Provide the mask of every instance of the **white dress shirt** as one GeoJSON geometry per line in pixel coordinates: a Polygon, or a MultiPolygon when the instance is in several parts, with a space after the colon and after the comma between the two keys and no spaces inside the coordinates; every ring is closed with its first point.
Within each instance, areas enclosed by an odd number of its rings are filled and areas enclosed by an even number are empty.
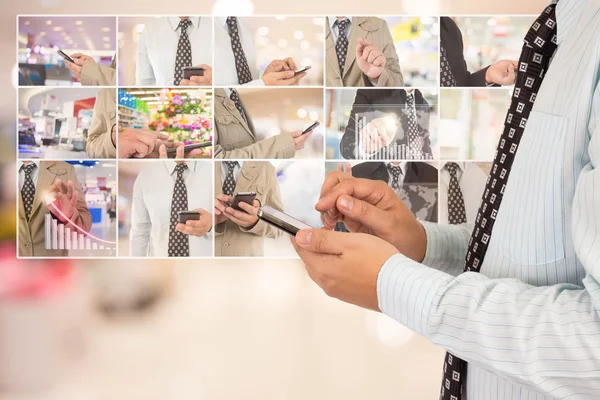
{"type": "MultiPolygon", "coordinates": [[[[235,63],[235,59],[231,45],[231,39],[227,22],[227,17],[215,17],[215,46],[218,50],[215,54],[215,64],[213,77],[215,86],[238,86],[239,84],[237,71],[235,63]]],[[[264,81],[260,78],[260,74],[257,65],[257,59],[256,50],[254,46],[253,32],[249,25],[245,23],[244,18],[237,17],[239,37],[248,63],[251,75],[253,80],[243,86],[264,86],[264,81]]]]}
{"type": "MultiPolygon", "coordinates": [[[[33,160],[29,162],[36,165],[36,168],[34,168],[31,174],[31,177],[35,186],[37,186],[37,183],[40,171],[40,165],[41,165],[39,160],[33,160]]],[[[25,180],[25,172],[23,168],[25,164],[24,162],[20,160],[19,163],[19,176],[18,178],[19,190],[22,190],[25,180]]]]}
{"type": "MultiPolygon", "coordinates": [[[[139,39],[136,69],[136,85],[145,86],[172,86],[174,81],[176,54],[181,31],[179,27],[180,17],[160,17],[155,19],[146,26],[139,39]]],[[[187,34],[190,42],[192,55],[192,65],[204,64],[212,66],[212,29],[210,17],[190,17],[191,24],[187,29],[187,34]]]]}
{"type": "MultiPolygon", "coordinates": [[[[468,225],[474,223],[484,190],[487,178],[487,174],[478,166],[474,163],[456,162],[458,166],[457,177],[464,201],[467,221],[468,225]]],[[[440,171],[439,204],[439,223],[448,224],[448,195],[450,180],[450,175],[444,163],[440,171]]]]}
{"type": "MultiPolygon", "coordinates": [[[[134,184],[130,238],[131,256],[138,257],[167,257],[169,236],[171,203],[177,175],[175,169],[176,161],[150,161],[146,167],[141,170],[134,184]]],[[[200,208],[211,212],[213,207],[212,162],[194,161],[187,161],[188,168],[183,173],[188,199],[188,210],[200,208]]],[[[200,237],[189,236],[190,257],[212,257],[212,231],[200,237]]]]}
{"type": "MultiPolygon", "coordinates": [[[[236,184],[238,180],[241,172],[241,169],[243,166],[244,161],[237,161],[238,163],[239,164],[234,167],[234,171],[233,173],[236,184]]],[[[220,163],[222,172],[221,175],[221,184],[223,185],[227,176],[229,169],[225,163],[226,162],[222,162],[220,163]]]]}
{"type": "Polygon", "coordinates": [[[573,399],[583,400],[600,399],[600,221],[600,17],[600,2],[596,0],[560,0],[556,7],[558,48],[539,91],[515,157],[480,272],[463,272],[471,231],[462,226],[422,223],[426,231],[427,245],[425,258],[420,264],[400,254],[390,257],[379,272],[377,288],[380,309],[412,330],[468,362],[465,398],[474,400],[573,399]]]}

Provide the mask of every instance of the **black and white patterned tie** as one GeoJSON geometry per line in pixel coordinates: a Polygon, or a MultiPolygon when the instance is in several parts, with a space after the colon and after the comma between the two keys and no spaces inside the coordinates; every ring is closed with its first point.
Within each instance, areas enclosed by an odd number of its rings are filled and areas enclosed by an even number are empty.
{"type": "Polygon", "coordinates": [[[423,140],[419,134],[418,123],[415,104],[414,92],[412,93],[407,93],[406,104],[407,120],[408,124],[407,128],[408,146],[411,159],[423,159],[423,140]]]}
{"type": "Polygon", "coordinates": [[[244,84],[252,81],[252,77],[249,65],[242,46],[239,31],[237,17],[227,17],[226,21],[228,26],[232,49],[235,61],[236,70],[238,77],[238,84],[244,84]]]}
{"type": "Polygon", "coordinates": [[[440,51],[441,55],[440,60],[440,67],[441,71],[440,75],[441,83],[440,81],[442,87],[456,87],[457,83],[455,78],[451,70],[450,65],[447,58],[447,54],[445,48],[440,44],[440,51]]]}
{"type": "Polygon", "coordinates": [[[239,96],[239,93],[234,89],[230,89],[231,92],[229,97],[234,103],[240,114],[246,123],[248,123],[244,110],[242,106],[241,100],[239,96]]]}
{"type": "Polygon", "coordinates": [[[237,161],[223,161],[227,168],[227,173],[222,187],[222,191],[224,195],[232,196],[235,191],[236,183],[234,176],[234,172],[235,168],[239,165],[237,161]]]}
{"type": "MultiPolygon", "coordinates": [[[[470,240],[465,265],[465,272],[479,272],[487,250],[495,220],[499,209],[514,158],[528,119],[551,59],[557,47],[557,27],[555,14],[556,3],[545,9],[541,16],[535,21],[526,36],[518,67],[517,78],[510,108],[508,112],[503,133],[502,133],[492,168],[475,222],[475,227],[470,240]]],[[[442,384],[440,400],[460,400],[466,388],[467,363],[447,352],[444,367],[444,376],[442,384]]]]}
{"type": "Polygon", "coordinates": [[[193,23],[188,19],[184,20],[180,20],[178,28],[180,29],[180,34],[177,49],[175,62],[174,85],[178,86],[183,78],[183,68],[192,65],[192,55],[191,46],[187,32],[187,30],[193,23]]]}
{"type": "Polygon", "coordinates": [[[396,192],[400,189],[399,182],[400,175],[402,174],[402,170],[400,166],[401,165],[395,165],[391,163],[388,163],[387,166],[388,170],[391,175],[392,179],[391,180],[391,188],[396,192]]]}
{"type": "Polygon", "coordinates": [[[188,169],[187,163],[178,163],[175,168],[177,175],[172,197],[171,206],[170,223],[168,249],[168,257],[189,257],[189,236],[175,229],[179,221],[179,211],[188,211],[188,204],[187,189],[183,175],[184,171],[188,169]]]}
{"type": "Polygon", "coordinates": [[[343,76],[344,70],[349,44],[346,32],[346,27],[350,24],[350,20],[346,18],[342,19],[343,20],[338,19],[337,22],[338,34],[337,41],[335,46],[335,50],[337,55],[340,72],[340,76],[343,76]]]}
{"type": "Polygon", "coordinates": [[[467,222],[466,213],[466,209],[463,195],[458,178],[459,165],[453,162],[448,162],[444,165],[450,176],[448,191],[448,218],[449,224],[463,224],[467,222]]]}
{"type": "Polygon", "coordinates": [[[35,185],[32,178],[32,174],[36,166],[33,162],[28,164],[23,164],[22,168],[24,172],[25,176],[24,183],[22,188],[21,193],[26,219],[29,220],[31,216],[33,202],[35,197],[35,185]]]}

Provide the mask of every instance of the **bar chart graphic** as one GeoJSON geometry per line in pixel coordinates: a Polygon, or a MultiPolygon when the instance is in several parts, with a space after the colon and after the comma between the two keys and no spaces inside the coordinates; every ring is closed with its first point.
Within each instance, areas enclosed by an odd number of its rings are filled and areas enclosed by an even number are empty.
{"type": "Polygon", "coordinates": [[[45,248],[49,250],[101,250],[112,251],[116,250],[115,243],[102,240],[93,236],[84,234],[76,229],[72,229],[57,220],[49,212],[45,216],[45,248]]]}

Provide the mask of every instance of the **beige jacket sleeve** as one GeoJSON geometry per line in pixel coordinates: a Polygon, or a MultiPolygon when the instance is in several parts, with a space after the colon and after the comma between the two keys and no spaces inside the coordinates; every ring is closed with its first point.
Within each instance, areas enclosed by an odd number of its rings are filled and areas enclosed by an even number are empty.
{"type": "MultiPolygon", "coordinates": [[[[381,27],[383,46],[381,50],[386,58],[386,65],[382,73],[379,77],[376,83],[376,87],[399,87],[404,85],[403,75],[402,75],[398,57],[390,30],[386,21],[382,20],[382,27],[381,27]]],[[[362,74],[365,81],[365,86],[373,86],[366,75],[362,74]]]]}
{"type": "Polygon", "coordinates": [[[220,159],[287,159],[295,157],[295,145],[291,134],[285,133],[268,138],[238,149],[226,150],[219,144],[219,140],[218,127],[214,132],[214,157],[220,159]]]}
{"type": "MultiPolygon", "coordinates": [[[[67,174],[67,182],[72,180],[74,188],[77,193],[77,199],[76,210],[72,216],[71,215],[71,220],[84,230],[84,231],[89,232],[92,226],[92,218],[90,213],[83,193],[74,168],[70,165],[68,165],[67,174]]],[[[75,228],[71,226],[72,229],[76,229],[75,228]]]]}
{"type": "Polygon", "coordinates": [[[86,150],[90,158],[116,158],[116,147],[112,140],[112,130],[116,123],[116,96],[115,89],[100,89],[97,95],[92,118],[92,122],[88,134],[86,150]]]}
{"type": "MultiPolygon", "coordinates": [[[[280,211],[284,212],[277,176],[274,167],[270,166],[270,171],[268,183],[266,187],[266,192],[262,197],[264,200],[262,205],[268,205],[280,211]]],[[[279,237],[283,234],[283,231],[259,219],[259,220],[252,228],[248,229],[241,227],[239,227],[242,231],[254,234],[258,236],[275,239],[279,237]]]]}
{"type": "Polygon", "coordinates": [[[116,86],[116,73],[115,62],[113,58],[112,65],[108,67],[94,62],[86,61],[83,65],[80,78],[81,84],[84,86],[116,86]]]}

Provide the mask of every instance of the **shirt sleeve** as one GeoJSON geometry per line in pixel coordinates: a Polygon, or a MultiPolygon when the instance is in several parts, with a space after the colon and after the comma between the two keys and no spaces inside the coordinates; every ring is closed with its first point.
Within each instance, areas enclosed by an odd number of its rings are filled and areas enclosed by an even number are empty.
{"type": "Polygon", "coordinates": [[[444,265],[443,258],[448,258],[448,265],[453,264],[458,254],[463,252],[464,241],[453,242],[461,236],[460,227],[445,227],[438,230],[426,225],[428,237],[427,257],[421,265],[401,255],[392,256],[384,265],[379,273],[377,289],[380,309],[386,314],[468,362],[474,364],[555,398],[600,398],[600,284],[600,136],[597,131],[600,118],[600,91],[596,91],[594,111],[590,121],[591,140],[588,149],[590,160],[579,176],[573,201],[572,235],[575,252],[586,273],[581,285],[563,284],[541,287],[532,286],[516,279],[491,279],[479,273],[467,272],[456,277],[440,269],[428,268],[427,264],[444,265]]]}
{"type": "Polygon", "coordinates": [[[138,176],[134,184],[132,203],[132,212],[130,236],[130,252],[132,257],[146,257],[148,254],[148,250],[152,223],[145,203],[142,185],[143,185],[142,181],[144,178],[144,172],[142,171],[138,176]]]}
{"type": "Polygon", "coordinates": [[[148,50],[146,42],[147,40],[147,31],[143,31],[139,38],[137,50],[136,73],[136,85],[143,85],[152,86],[156,85],[156,79],[148,54],[148,50]]]}

